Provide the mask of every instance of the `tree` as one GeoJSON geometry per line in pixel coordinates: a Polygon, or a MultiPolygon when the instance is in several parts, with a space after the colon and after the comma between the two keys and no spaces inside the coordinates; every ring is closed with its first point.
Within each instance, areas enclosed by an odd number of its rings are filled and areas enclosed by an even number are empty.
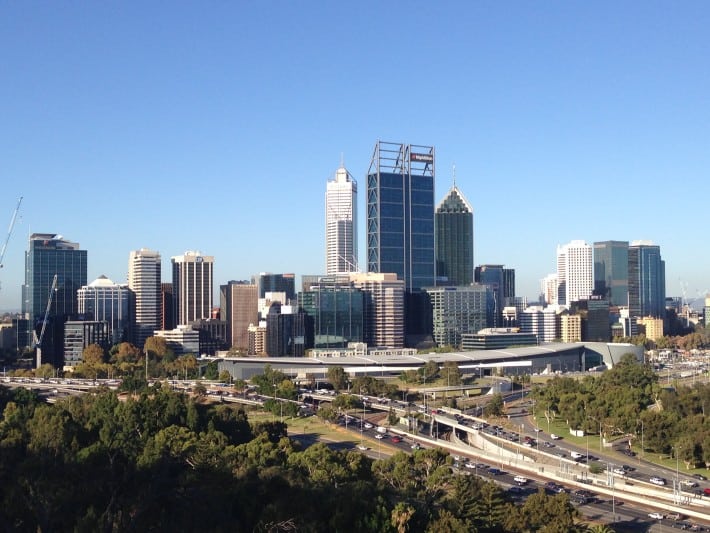
{"type": "Polygon", "coordinates": [[[45,363],[35,370],[35,375],[40,378],[47,379],[53,377],[55,374],[55,369],[51,364],[45,363]]]}
{"type": "Polygon", "coordinates": [[[484,414],[487,416],[499,416],[503,414],[504,407],[503,396],[499,393],[495,393],[489,401],[484,408],[484,414]]]}
{"type": "Polygon", "coordinates": [[[447,386],[454,386],[462,384],[462,377],[457,363],[453,361],[446,361],[441,370],[441,375],[446,381],[447,386]]]}
{"type": "Polygon", "coordinates": [[[344,390],[347,386],[347,375],[344,370],[342,366],[333,366],[328,368],[327,372],[327,376],[328,380],[333,386],[337,390],[344,390]]]}
{"type": "Polygon", "coordinates": [[[144,352],[146,352],[152,356],[161,359],[173,351],[168,347],[165,337],[153,336],[147,338],[144,347],[144,352]]]}

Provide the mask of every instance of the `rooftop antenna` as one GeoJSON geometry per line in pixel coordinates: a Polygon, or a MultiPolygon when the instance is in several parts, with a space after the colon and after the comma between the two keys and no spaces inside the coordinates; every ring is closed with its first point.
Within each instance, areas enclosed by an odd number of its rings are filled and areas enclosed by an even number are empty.
{"type": "Polygon", "coordinates": [[[456,185],[456,168],[454,163],[452,172],[453,180],[453,186],[455,189],[456,185]]]}
{"type": "Polygon", "coordinates": [[[344,154],[342,151],[341,154],[340,167],[343,168],[344,166],[344,154]]]}

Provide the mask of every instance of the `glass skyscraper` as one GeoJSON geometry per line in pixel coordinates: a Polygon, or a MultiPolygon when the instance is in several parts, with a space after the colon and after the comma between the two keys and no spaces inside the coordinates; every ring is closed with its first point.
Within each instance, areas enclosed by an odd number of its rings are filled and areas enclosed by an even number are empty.
{"type": "MultiPolygon", "coordinates": [[[[22,311],[30,326],[39,334],[47,307],[54,276],[57,275],[57,282],[48,316],[49,322],[46,327],[42,347],[42,360],[37,364],[48,363],[58,366],[62,365],[63,352],[63,330],[65,321],[78,313],[77,290],[87,283],[87,250],[79,250],[79,244],[65,240],[61,235],[35,233],[30,236],[28,249],[25,255],[26,267],[23,289],[22,311]]],[[[32,340],[32,333],[27,336],[32,340]]]]}
{"type": "Polygon", "coordinates": [[[369,273],[394,273],[405,282],[405,290],[410,292],[433,286],[435,281],[434,233],[434,147],[378,142],[375,147],[367,177],[367,263],[369,273]]]}
{"type": "Polygon", "coordinates": [[[473,209],[455,184],[446,196],[438,205],[435,214],[435,248],[437,285],[469,286],[473,280],[473,209]]]}
{"type": "Polygon", "coordinates": [[[665,318],[665,263],[661,258],[660,247],[648,241],[635,241],[630,244],[628,251],[629,285],[629,308],[631,316],[665,318]]]}
{"type": "Polygon", "coordinates": [[[610,306],[628,306],[629,275],[629,241],[604,241],[594,243],[594,293],[608,300],[610,306]]]}

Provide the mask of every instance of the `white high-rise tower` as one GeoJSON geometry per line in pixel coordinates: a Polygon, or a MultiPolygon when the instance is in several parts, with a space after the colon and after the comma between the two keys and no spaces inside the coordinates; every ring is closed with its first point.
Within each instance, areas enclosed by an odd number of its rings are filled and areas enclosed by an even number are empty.
{"type": "Polygon", "coordinates": [[[142,247],[139,251],[130,251],[128,271],[128,288],[135,293],[135,319],[133,333],[135,338],[134,342],[137,347],[142,348],[147,338],[153,335],[153,331],[161,329],[162,310],[161,287],[161,257],[159,253],[142,247]]]}
{"type": "Polygon", "coordinates": [[[326,273],[330,275],[341,273],[358,271],[357,250],[357,183],[349,172],[342,165],[336,172],[335,179],[328,181],[325,200],[326,238],[326,273]]]}
{"type": "Polygon", "coordinates": [[[574,240],[569,243],[558,247],[557,254],[558,304],[568,306],[573,302],[587,299],[592,295],[594,286],[593,267],[593,251],[592,246],[581,240],[574,240]]]}

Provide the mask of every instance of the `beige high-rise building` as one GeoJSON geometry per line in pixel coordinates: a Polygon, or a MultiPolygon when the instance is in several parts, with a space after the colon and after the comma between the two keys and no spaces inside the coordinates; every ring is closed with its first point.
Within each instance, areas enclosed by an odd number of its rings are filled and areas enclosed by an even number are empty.
{"type": "Polygon", "coordinates": [[[393,273],[350,273],[349,278],[354,287],[360,289],[365,293],[364,318],[364,330],[365,341],[370,347],[385,346],[396,348],[404,347],[404,280],[397,280],[397,275],[393,273]]]}
{"type": "Polygon", "coordinates": [[[579,342],[581,341],[582,319],[581,315],[564,313],[565,314],[560,315],[560,333],[561,341],[565,343],[579,342]]]}
{"type": "Polygon", "coordinates": [[[638,326],[642,326],[645,330],[645,335],[647,339],[654,341],[658,340],[664,336],[663,323],[663,318],[645,317],[641,317],[643,318],[638,318],[637,323],[638,326]]]}
{"type": "Polygon", "coordinates": [[[161,257],[159,253],[145,248],[130,252],[129,256],[128,277],[128,288],[135,293],[135,319],[133,328],[135,345],[142,349],[147,338],[153,336],[155,330],[161,329],[162,323],[161,269],[161,257]]]}
{"type": "Polygon", "coordinates": [[[266,355],[266,322],[261,322],[257,325],[251,323],[248,327],[248,354],[253,355],[262,356],[266,355]]]}
{"type": "Polygon", "coordinates": [[[227,285],[220,286],[220,305],[222,316],[227,324],[227,333],[231,348],[247,352],[249,347],[249,325],[258,322],[258,290],[257,285],[244,281],[231,281],[227,285]]]}

